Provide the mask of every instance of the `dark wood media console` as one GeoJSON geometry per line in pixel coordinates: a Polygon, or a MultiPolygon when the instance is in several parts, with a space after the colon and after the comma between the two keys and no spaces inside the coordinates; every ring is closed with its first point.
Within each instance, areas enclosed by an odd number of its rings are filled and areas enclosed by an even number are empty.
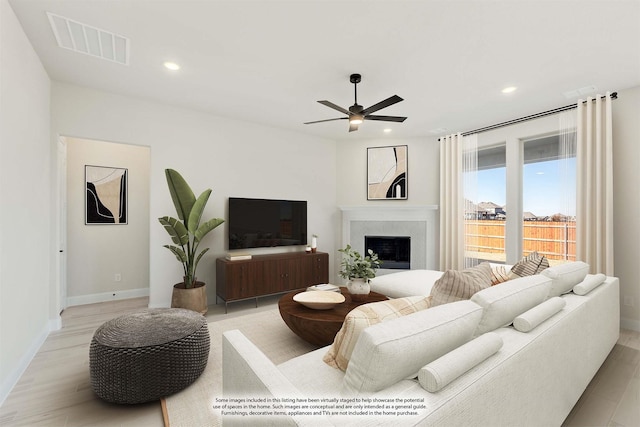
{"type": "Polygon", "coordinates": [[[309,254],[305,252],[285,253],[253,256],[250,260],[239,260],[233,261],[222,258],[216,259],[216,296],[225,302],[225,313],[229,302],[251,299],[256,299],[256,307],[258,297],[289,292],[293,290],[302,289],[315,284],[328,283],[329,258],[327,253],[318,252],[309,254]]]}

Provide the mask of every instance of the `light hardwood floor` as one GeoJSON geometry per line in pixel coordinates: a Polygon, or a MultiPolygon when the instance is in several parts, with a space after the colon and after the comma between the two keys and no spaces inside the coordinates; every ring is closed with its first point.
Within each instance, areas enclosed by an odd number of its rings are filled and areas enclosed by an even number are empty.
{"type": "MultiPolygon", "coordinates": [[[[107,404],[96,397],[90,387],[88,362],[89,344],[95,330],[104,322],[120,315],[146,308],[148,300],[143,298],[73,307],[62,313],[62,330],[52,332],[0,409],[0,426],[44,426],[63,427],[90,426],[132,426],[140,427],[163,426],[161,407],[158,402],[133,406],[107,404]]],[[[568,427],[581,426],[596,426],[631,427],[640,426],[640,333],[622,330],[618,343],[592,381],[563,425],[568,427]]],[[[252,300],[229,305],[229,314],[224,314],[224,305],[210,306],[207,316],[209,321],[227,317],[241,315],[256,309],[252,300]]],[[[258,310],[269,309],[277,303],[277,297],[260,299],[258,310]]]]}

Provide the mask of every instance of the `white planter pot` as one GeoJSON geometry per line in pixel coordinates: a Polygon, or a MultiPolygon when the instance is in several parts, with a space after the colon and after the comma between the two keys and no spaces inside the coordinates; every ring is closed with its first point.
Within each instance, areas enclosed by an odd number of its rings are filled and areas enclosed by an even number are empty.
{"type": "Polygon", "coordinates": [[[366,301],[367,298],[370,292],[370,285],[368,279],[358,278],[353,278],[348,281],[347,288],[353,301],[366,301]]]}

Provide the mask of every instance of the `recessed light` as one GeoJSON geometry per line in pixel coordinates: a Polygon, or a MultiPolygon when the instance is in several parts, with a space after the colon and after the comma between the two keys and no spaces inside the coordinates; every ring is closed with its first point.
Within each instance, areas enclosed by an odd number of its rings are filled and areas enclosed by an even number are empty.
{"type": "Polygon", "coordinates": [[[388,133],[392,132],[392,129],[390,128],[385,128],[383,131],[383,132],[388,133]]]}
{"type": "Polygon", "coordinates": [[[517,87],[513,86],[508,86],[510,87],[504,87],[506,88],[502,89],[502,93],[506,94],[511,93],[515,91],[516,91],[517,87]]]}
{"type": "Polygon", "coordinates": [[[169,61],[164,62],[164,67],[170,70],[175,71],[179,70],[181,67],[177,63],[169,61]]]}

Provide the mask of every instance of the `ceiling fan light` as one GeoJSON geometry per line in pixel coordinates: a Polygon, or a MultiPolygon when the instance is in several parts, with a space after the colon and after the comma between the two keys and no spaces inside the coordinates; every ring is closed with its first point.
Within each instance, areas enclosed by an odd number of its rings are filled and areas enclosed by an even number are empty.
{"type": "Polygon", "coordinates": [[[350,124],[357,125],[362,124],[364,118],[362,115],[354,114],[350,116],[349,121],[350,124]]]}

